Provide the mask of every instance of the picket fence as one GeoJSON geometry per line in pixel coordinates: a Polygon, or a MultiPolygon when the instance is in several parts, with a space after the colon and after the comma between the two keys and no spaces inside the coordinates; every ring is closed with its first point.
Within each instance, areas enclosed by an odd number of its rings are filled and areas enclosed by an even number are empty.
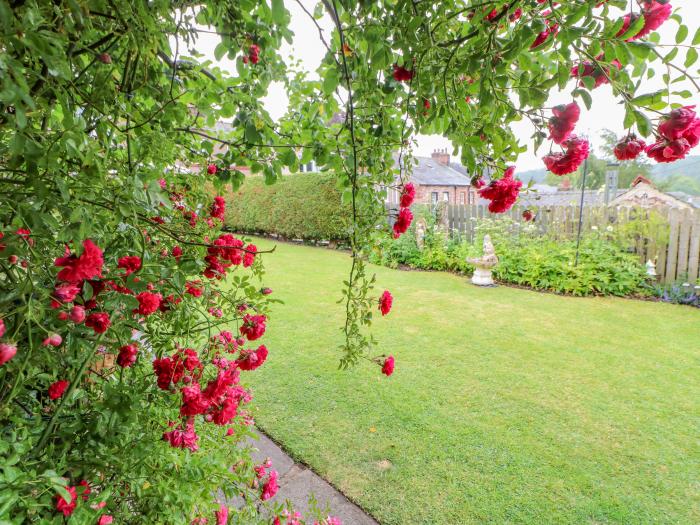
{"type": "MultiPolygon", "coordinates": [[[[583,234],[589,234],[594,231],[604,232],[628,226],[630,242],[629,249],[638,255],[642,264],[650,260],[656,262],[656,271],[661,282],[671,282],[683,280],[693,283],[700,277],[700,210],[667,208],[655,209],[620,207],[589,206],[584,208],[582,216],[578,206],[562,206],[540,207],[527,207],[534,215],[533,227],[542,233],[558,239],[576,239],[580,220],[583,234]],[[637,224],[639,233],[635,234],[636,229],[629,227],[631,222],[637,224]]],[[[480,220],[487,219],[497,220],[506,217],[513,219],[516,228],[523,227],[522,212],[527,208],[515,205],[507,214],[491,214],[486,205],[469,205],[446,205],[440,210],[441,222],[453,232],[458,232],[473,242],[476,232],[476,226],[480,220]]]]}

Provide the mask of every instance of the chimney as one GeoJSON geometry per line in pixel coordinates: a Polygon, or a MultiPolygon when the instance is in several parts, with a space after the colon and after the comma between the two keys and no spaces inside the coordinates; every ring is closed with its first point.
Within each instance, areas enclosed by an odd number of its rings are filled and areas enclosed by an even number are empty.
{"type": "Polygon", "coordinates": [[[448,166],[450,162],[450,155],[445,147],[445,149],[438,149],[434,151],[431,155],[432,159],[438,163],[444,166],[448,166]]]}

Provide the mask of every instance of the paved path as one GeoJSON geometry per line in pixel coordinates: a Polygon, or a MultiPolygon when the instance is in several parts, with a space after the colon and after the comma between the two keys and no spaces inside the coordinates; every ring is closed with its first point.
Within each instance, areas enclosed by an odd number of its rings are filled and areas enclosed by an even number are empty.
{"type": "Polygon", "coordinates": [[[260,438],[249,442],[254,447],[253,458],[259,463],[269,457],[272,462],[272,468],[278,471],[279,476],[278,483],[280,488],[273,501],[283,502],[288,499],[292,504],[294,509],[305,515],[309,508],[309,497],[313,494],[318,502],[319,509],[330,508],[332,516],[336,516],[342,520],[343,525],[378,525],[378,523],[323,479],[305,466],[295,463],[282,449],[266,436],[258,432],[260,438]]]}

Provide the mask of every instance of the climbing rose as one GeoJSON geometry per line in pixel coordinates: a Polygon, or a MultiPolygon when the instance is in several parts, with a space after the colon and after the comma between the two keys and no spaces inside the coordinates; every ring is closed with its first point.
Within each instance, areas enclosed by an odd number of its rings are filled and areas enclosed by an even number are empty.
{"type": "Polygon", "coordinates": [[[547,28],[539,34],[533,42],[530,47],[531,50],[536,48],[545,43],[551,35],[553,39],[558,32],[559,29],[558,24],[552,23],[547,19],[547,28]]]}
{"type": "Polygon", "coordinates": [[[394,357],[390,355],[384,361],[382,367],[382,373],[387,376],[389,376],[393,374],[395,363],[394,357]]]}
{"type": "Polygon", "coordinates": [[[102,276],[103,256],[102,250],[94,244],[92,240],[86,239],[83,243],[83,253],[78,257],[73,254],[68,253],[62,257],[55,259],[54,266],[64,267],[57,275],[58,280],[68,282],[78,283],[84,280],[102,276]]]}
{"type": "Polygon", "coordinates": [[[113,517],[110,515],[102,515],[98,520],[97,525],[111,525],[113,522],[113,517]]]}
{"type": "Polygon", "coordinates": [[[187,281],[185,287],[186,285],[186,293],[191,295],[194,297],[200,297],[203,292],[203,288],[199,285],[201,285],[201,281],[197,280],[198,281],[187,281]]]}
{"type": "Polygon", "coordinates": [[[268,355],[268,350],[263,344],[256,350],[241,350],[241,357],[236,362],[241,370],[251,371],[256,369],[264,363],[268,355]]]}
{"type": "Polygon", "coordinates": [[[0,337],[3,337],[6,331],[6,327],[3,319],[0,319],[0,337]]]}
{"type": "MultiPolygon", "coordinates": [[[[264,295],[269,295],[273,293],[273,291],[271,288],[267,287],[261,289],[261,293],[264,295]]],[[[3,334],[0,334],[0,338],[2,335],[3,334]]]]}
{"type": "Polygon", "coordinates": [[[132,366],[135,362],[137,357],[138,352],[138,348],[136,344],[129,344],[121,347],[118,354],[117,359],[117,364],[122,367],[125,368],[132,366]]]}
{"type": "Polygon", "coordinates": [[[663,122],[659,125],[658,130],[659,134],[670,141],[682,138],[688,138],[684,136],[698,118],[694,110],[695,106],[686,106],[674,110],[664,117],[663,122]]]}
{"type": "Polygon", "coordinates": [[[522,216],[525,221],[528,222],[532,221],[534,218],[534,213],[530,210],[525,210],[524,212],[523,210],[522,216]]]}
{"type": "Polygon", "coordinates": [[[66,282],[57,285],[54,290],[53,296],[62,303],[68,303],[72,302],[75,298],[81,291],[82,287],[75,284],[71,282],[66,282]]]}
{"type": "Polygon", "coordinates": [[[398,238],[399,236],[407,231],[411,224],[413,219],[413,215],[409,208],[400,208],[397,218],[393,226],[393,238],[398,238]]]}
{"type": "Polygon", "coordinates": [[[177,246],[176,246],[172,249],[171,253],[174,258],[179,261],[179,258],[182,256],[183,252],[181,247],[177,246]]]}
{"type": "Polygon", "coordinates": [[[393,67],[393,77],[395,81],[402,82],[407,82],[411,80],[414,76],[414,72],[405,68],[405,67],[394,64],[393,67]]]}
{"type": "Polygon", "coordinates": [[[412,183],[409,182],[403,187],[400,198],[400,206],[404,208],[410,207],[414,200],[416,192],[415,187],[412,183]]]}
{"type": "MultiPolygon", "coordinates": [[[[668,20],[672,12],[672,6],[668,0],[644,0],[644,4],[642,7],[642,14],[644,17],[644,24],[641,30],[633,36],[627,38],[628,42],[642,38],[655,31],[668,20]]],[[[623,26],[618,32],[616,36],[622,36],[637,19],[639,15],[634,13],[625,15],[623,26]]]]}
{"type": "Polygon", "coordinates": [[[71,309],[69,316],[72,321],[77,324],[82,323],[85,319],[86,315],[84,306],[76,305],[71,309]]]}
{"type": "Polygon", "coordinates": [[[522,182],[512,177],[516,168],[512,166],[506,169],[502,178],[493,181],[487,186],[479,190],[480,196],[491,201],[488,206],[489,211],[493,213],[503,213],[512,207],[518,197],[522,182]]]}
{"type": "Polygon", "coordinates": [[[631,134],[614,146],[614,154],[617,159],[622,161],[627,160],[633,160],[637,158],[641,152],[645,151],[646,145],[644,141],[631,134]]]}
{"type": "Polygon", "coordinates": [[[271,470],[267,481],[263,486],[261,497],[263,501],[267,500],[275,496],[279,488],[277,484],[277,471],[271,470]]]}
{"type": "Polygon", "coordinates": [[[266,327],[266,317],[263,315],[254,315],[246,314],[243,318],[243,323],[240,328],[240,333],[245,336],[250,341],[258,339],[265,333],[266,327]]]}
{"type": "Polygon", "coordinates": [[[589,144],[587,140],[579,138],[573,134],[563,145],[566,147],[566,153],[559,153],[546,155],[543,160],[548,170],[557,175],[564,175],[576,171],[578,168],[589,155],[589,144]]]}
{"type": "Polygon", "coordinates": [[[187,448],[194,452],[199,448],[197,442],[199,438],[194,429],[194,421],[188,420],[184,429],[178,428],[168,432],[163,432],[163,440],[168,441],[173,448],[187,448]]]}
{"type": "Polygon", "coordinates": [[[257,247],[253,244],[250,244],[245,247],[245,253],[243,257],[243,266],[247,268],[251,266],[254,262],[257,251],[257,247]]]}
{"type": "Polygon", "coordinates": [[[215,196],[212,204],[210,214],[212,218],[216,218],[222,221],[224,220],[225,214],[226,202],[224,198],[220,196],[215,196]]]}
{"type": "Polygon", "coordinates": [[[385,290],[380,297],[379,302],[379,309],[384,317],[386,315],[390,312],[393,302],[393,297],[389,291],[385,290]]]}
{"type": "Polygon", "coordinates": [[[135,297],[139,301],[138,313],[141,315],[147,316],[157,311],[162,301],[162,296],[160,293],[154,294],[150,292],[145,291],[140,293],[135,297]]]}
{"type": "Polygon", "coordinates": [[[132,273],[137,271],[141,268],[142,264],[141,258],[137,256],[127,256],[121,257],[118,261],[118,268],[125,269],[125,275],[129,275],[132,273]]]}
{"type": "MultiPolygon", "coordinates": [[[[586,84],[583,80],[584,78],[589,77],[593,78],[595,82],[593,88],[594,89],[609,83],[610,69],[609,67],[604,67],[591,61],[585,61],[580,64],[572,67],[571,71],[572,77],[581,79],[578,85],[585,88],[586,84]]],[[[615,58],[610,64],[619,70],[622,69],[622,64],[615,58]]],[[[595,58],[599,62],[604,59],[604,53],[595,58]]]]}
{"type": "Polygon", "coordinates": [[[660,163],[669,163],[684,159],[691,148],[690,144],[686,139],[682,138],[672,141],[662,140],[648,146],[646,150],[648,156],[660,163]]]}
{"type": "Polygon", "coordinates": [[[554,116],[550,118],[549,123],[550,138],[557,144],[562,144],[571,135],[580,116],[580,109],[576,101],[566,105],[561,105],[554,107],[552,111],[554,116]]]}
{"type": "Polygon", "coordinates": [[[6,343],[0,343],[0,366],[1,366],[8,362],[16,355],[17,349],[15,345],[6,343]]]}
{"type": "Polygon", "coordinates": [[[511,22],[515,22],[522,17],[522,10],[521,8],[517,8],[514,12],[510,14],[508,18],[511,22]]]}
{"type": "Polygon", "coordinates": [[[216,521],[216,525],[226,525],[228,521],[228,507],[224,506],[225,505],[220,505],[219,510],[215,511],[216,521]]]}
{"type": "Polygon", "coordinates": [[[251,63],[256,64],[259,62],[259,58],[260,48],[257,44],[252,44],[249,48],[248,57],[251,63]]]}
{"type": "Polygon", "coordinates": [[[86,317],[85,325],[93,329],[96,334],[103,333],[108,329],[111,324],[110,318],[108,313],[103,312],[99,312],[95,313],[92,313],[86,317]]]}
{"type": "Polygon", "coordinates": [[[55,400],[61,397],[70,384],[67,380],[60,380],[51,384],[48,389],[48,395],[51,400],[55,400]]]}
{"type": "Polygon", "coordinates": [[[68,492],[70,496],[70,502],[66,500],[59,494],[55,495],[56,502],[55,503],[55,509],[60,512],[66,517],[70,516],[74,511],[76,507],[77,497],[77,490],[75,486],[66,486],[65,488],[68,492]]]}
{"type": "Polygon", "coordinates": [[[211,175],[216,174],[217,170],[217,166],[213,164],[209,164],[207,168],[207,173],[211,175]]]}
{"type": "Polygon", "coordinates": [[[62,337],[60,335],[53,333],[55,334],[50,334],[50,336],[46,338],[42,341],[43,346],[50,346],[57,347],[61,345],[62,341],[62,337]]]}

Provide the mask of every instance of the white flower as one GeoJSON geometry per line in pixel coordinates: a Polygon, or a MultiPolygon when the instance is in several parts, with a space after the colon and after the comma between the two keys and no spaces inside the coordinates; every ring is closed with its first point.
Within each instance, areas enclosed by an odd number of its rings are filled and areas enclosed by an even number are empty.
{"type": "Polygon", "coordinates": [[[613,227],[612,225],[608,225],[606,228],[606,231],[611,232],[613,231],[613,227]]]}
{"type": "Polygon", "coordinates": [[[597,231],[598,229],[598,227],[594,225],[595,226],[593,226],[590,228],[594,231],[597,231]]]}

